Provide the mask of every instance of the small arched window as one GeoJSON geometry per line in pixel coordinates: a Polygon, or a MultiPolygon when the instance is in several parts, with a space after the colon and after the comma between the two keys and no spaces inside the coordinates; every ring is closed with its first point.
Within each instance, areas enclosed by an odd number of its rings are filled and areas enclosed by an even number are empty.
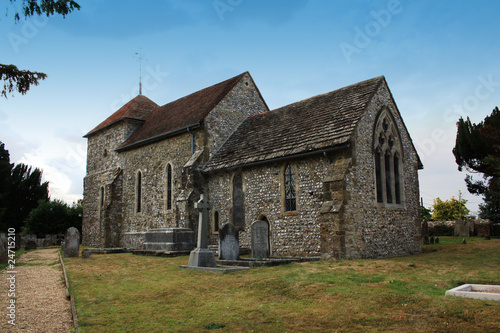
{"type": "Polygon", "coordinates": [[[105,196],[105,191],[104,187],[101,187],[100,190],[100,209],[103,209],[104,208],[105,196]]]}
{"type": "Polygon", "coordinates": [[[295,170],[291,164],[287,164],[284,170],[284,186],[285,196],[284,194],[285,200],[285,211],[288,212],[296,211],[296,193],[295,170]]]}
{"type": "Polygon", "coordinates": [[[373,137],[374,149],[374,157],[376,185],[376,200],[378,203],[393,204],[402,204],[402,174],[401,176],[402,148],[399,133],[391,115],[388,110],[384,109],[379,115],[376,124],[373,137]]]}
{"type": "Polygon", "coordinates": [[[214,233],[218,233],[219,229],[219,212],[217,211],[216,210],[213,214],[213,231],[214,233]]]}
{"type": "Polygon", "coordinates": [[[172,208],[172,182],[173,184],[172,175],[172,167],[169,163],[167,166],[166,174],[166,196],[167,204],[166,202],[167,210],[171,210],[172,208]]]}
{"type": "Polygon", "coordinates": [[[142,176],[141,171],[138,171],[136,177],[136,212],[139,213],[141,212],[142,198],[142,176]]]}

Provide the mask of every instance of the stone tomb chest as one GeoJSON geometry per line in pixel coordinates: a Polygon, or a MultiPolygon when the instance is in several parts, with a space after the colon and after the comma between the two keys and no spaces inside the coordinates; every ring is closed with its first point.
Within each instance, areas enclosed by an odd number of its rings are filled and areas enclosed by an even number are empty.
{"type": "Polygon", "coordinates": [[[163,251],[167,252],[192,251],[196,246],[195,232],[193,230],[186,228],[160,228],[156,229],[151,229],[146,232],[145,237],[145,242],[142,248],[147,251],[163,251]]]}

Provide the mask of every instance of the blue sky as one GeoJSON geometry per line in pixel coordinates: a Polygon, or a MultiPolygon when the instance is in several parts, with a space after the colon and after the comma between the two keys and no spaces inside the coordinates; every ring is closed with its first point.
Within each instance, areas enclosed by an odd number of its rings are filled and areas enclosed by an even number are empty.
{"type": "Polygon", "coordinates": [[[45,72],[49,77],[25,96],[18,95],[0,100],[0,141],[5,143],[13,162],[23,162],[43,169],[45,179],[50,181],[50,195],[70,202],[82,197],[86,155],[86,140],[81,137],[138,93],[139,62],[135,54],[142,52],[143,94],[161,105],[246,71],[250,72],[271,109],[384,74],[424,165],[419,174],[421,194],[427,207],[435,197],[447,199],[461,191],[474,212],[482,198],[469,195],[464,184],[465,174],[458,172],[451,150],[454,146],[457,119],[466,115],[478,123],[500,103],[499,41],[497,25],[500,1],[448,1],[384,0],[378,1],[342,0],[206,0],[118,1],[76,0],[82,8],[65,17],[36,17],[14,24],[11,1],[2,1],[0,8],[0,63],[15,64],[20,68],[45,72]]]}

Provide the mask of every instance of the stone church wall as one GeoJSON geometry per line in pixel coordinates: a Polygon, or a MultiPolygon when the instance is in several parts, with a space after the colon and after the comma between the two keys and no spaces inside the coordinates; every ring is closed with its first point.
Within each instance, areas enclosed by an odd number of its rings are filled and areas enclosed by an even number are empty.
{"type": "Polygon", "coordinates": [[[403,255],[421,252],[420,233],[418,166],[418,157],[404,124],[394,103],[387,87],[382,85],[378,94],[374,96],[369,107],[358,123],[354,138],[352,167],[348,170],[345,189],[349,198],[346,203],[345,212],[346,225],[354,225],[353,237],[346,246],[352,247],[349,251],[351,258],[373,258],[403,255]],[[399,130],[403,152],[402,165],[402,205],[390,205],[377,203],[376,196],[375,168],[373,142],[374,123],[378,114],[384,107],[388,107],[399,130]]]}
{"type": "Polygon", "coordinates": [[[211,157],[247,117],[254,115],[259,114],[268,110],[257,89],[248,73],[247,73],[226,96],[210,113],[205,119],[204,124],[207,134],[207,150],[211,157]]]}
{"type": "MultiPolygon", "coordinates": [[[[191,196],[192,189],[186,188],[188,177],[185,173],[184,166],[192,156],[192,137],[190,133],[184,133],[152,144],[128,151],[123,152],[126,158],[123,195],[124,201],[125,224],[122,232],[126,235],[131,235],[138,232],[144,232],[152,228],[181,227],[191,227],[193,216],[185,216],[178,206],[181,201],[194,200],[191,196]],[[172,168],[172,209],[167,209],[166,196],[166,172],[168,163],[172,168]],[[137,213],[136,178],[139,170],[141,173],[142,181],[141,211],[137,213]]],[[[198,129],[191,132],[195,135],[195,151],[203,148],[202,130],[198,129]]]]}
{"type": "MultiPolygon", "coordinates": [[[[239,235],[240,245],[244,247],[251,247],[251,223],[262,218],[267,219],[270,225],[270,240],[271,254],[281,256],[316,256],[320,254],[320,227],[318,221],[321,204],[324,198],[322,180],[331,167],[326,158],[318,156],[300,160],[292,160],[285,162],[268,164],[246,168],[240,171],[243,179],[245,226],[239,235]],[[291,163],[295,170],[297,177],[297,212],[285,212],[282,196],[283,183],[282,174],[287,163],[291,163]]],[[[220,226],[232,221],[231,179],[236,172],[228,173],[222,172],[211,176],[209,182],[210,196],[209,198],[213,206],[210,223],[213,223],[214,212],[217,211],[219,215],[220,226]]],[[[217,244],[217,235],[213,235],[211,240],[212,244],[217,244]]]]}
{"type": "Polygon", "coordinates": [[[103,228],[101,220],[101,212],[100,189],[104,186],[104,200],[105,206],[111,202],[110,191],[110,186],[116,176],[116,172],[124,167],[124,161],[123,156],[119,155],[115,150],[131,132],[137,126],[137,122],[129,121],[122,121],[88,137],[87,160],[87,174],[84,180],[84,207],[83,214],[82,239],[84,245],[95,246],[104,246],[103,232],[103,228]]]}

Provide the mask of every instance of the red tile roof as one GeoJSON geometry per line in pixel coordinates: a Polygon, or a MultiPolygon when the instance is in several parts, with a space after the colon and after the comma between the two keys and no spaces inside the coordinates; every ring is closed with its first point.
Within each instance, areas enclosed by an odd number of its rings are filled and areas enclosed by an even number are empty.
{"type": "Polygon", "coordinates": [[[121,120],[126,119],[142,120],[154,109],[158,107],[158,105],[147,97],[142,95],[139,95],[127,103],[109,117],[88,133],[83,137],[88,137],[105,128],[121,120]]]}
{"type": "Polygon", "coordinates": [[[143,145],[162,138],[191,126],[197,126],[220,101],[228,94],[248,71],[235,77],[196,92],[160,107],[156,109],[147,116],[143,125],[126,140],[117,150],[125,150],[143,145]]]}

